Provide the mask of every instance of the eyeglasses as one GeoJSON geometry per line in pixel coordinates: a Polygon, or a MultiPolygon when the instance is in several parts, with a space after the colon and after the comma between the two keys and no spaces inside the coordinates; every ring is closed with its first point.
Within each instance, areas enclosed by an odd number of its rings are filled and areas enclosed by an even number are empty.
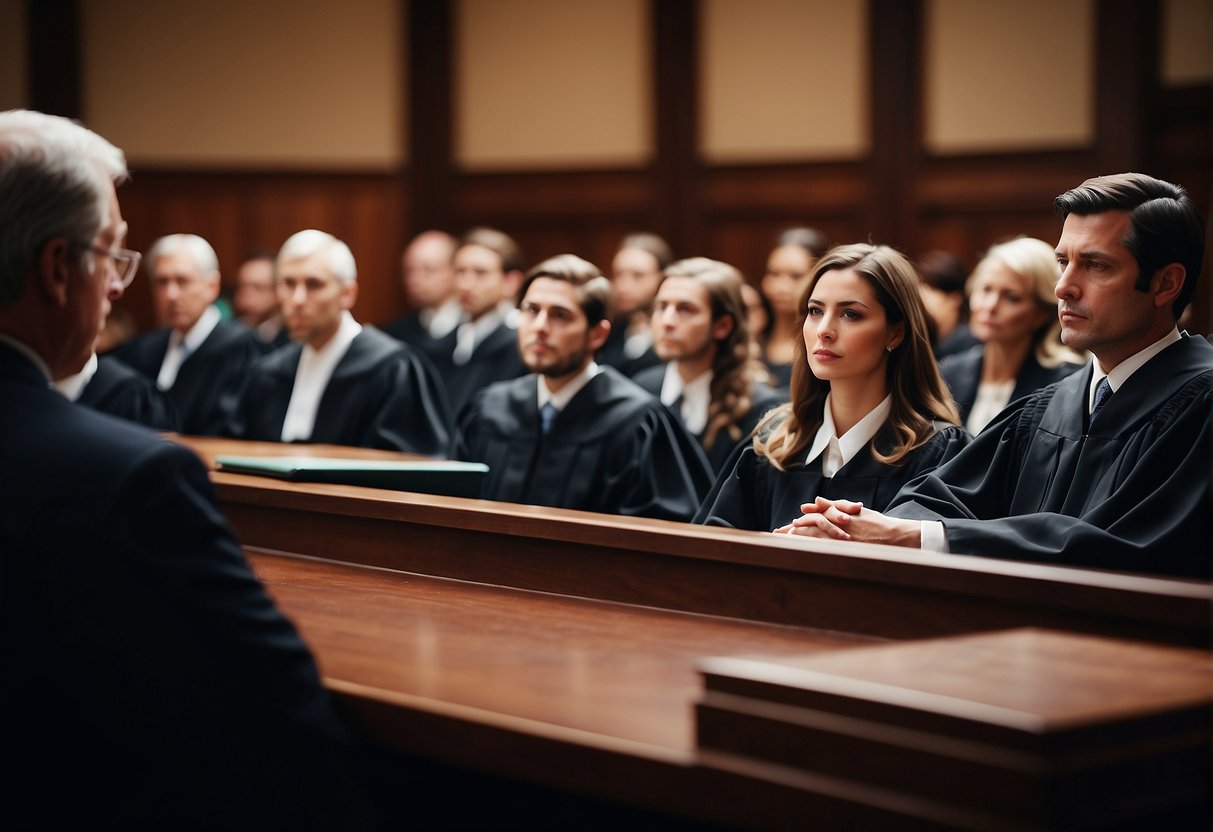
{"type": "Polygon", "coordinates": [[[94,252],[105,255],[113,261],[115,268],[118,273],[124,288],[129,287],[137,274],[142,257],[142,253],[122,248],[107,249],[94,244],[88,247],[94,252]]]}

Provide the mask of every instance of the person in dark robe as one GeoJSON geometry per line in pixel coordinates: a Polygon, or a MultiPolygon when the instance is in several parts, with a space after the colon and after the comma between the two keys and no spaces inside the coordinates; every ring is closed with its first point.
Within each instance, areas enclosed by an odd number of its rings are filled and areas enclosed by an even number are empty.
{"type": "Polygon", "coordinates": [[[220,278],[216,253],[205,239],[191,234],[175,234],[156,240],[144,262],[151,279],[156,312],[162,327],[139,336],[113,351],[121,360],[156,383],[172,400],[179,415],[181,432],[192,435],[218,435],[224,432],[250,364],[265,351],[257,336],[241,323],[223,320],[220,311],[213,305],[219,294],[220,278]]]}
{"type": "Polygon", "coordinates": [[[516,331],[514,325],[514,297],[523,278],[523,264],[521,252],[514,240],[499,230],[480,227],[472,229],[461,238],[453,259],[456,293],[465,319],[454,330],[434,345],[432,356],[440,377],[445,384],[452,414],[457,414],[481,389],[494,382],[521,376],[527,371],[518,353],[516,331]]]}
{"type": "Polygon", "coordinates": [[[260,359],[251,369],[228,432],[235,437],[254,440],[323,443],[386,449],[432,456],[444,456],[450,443],[450,417],[445,395],[433,369],[421,353],[370,326],[359,325],[350,312],[357,298],[356,263],[347,245],[326,232],[306,229],[293,235],[282,245],[276,264],[278,294],[293,343],[260,359]]]}
{"type": "Polygon", "coordinates": [[[803,308],[802,335],[792,374],[792,401],[771,411],[758,426],[753,442],[738,446],[694,520],[699,523],[786,533],[801,514],[801,506],[819,496],[850,499],[867,505],[886,506],[905,482],[955,454],[971,437],[957,424],[958,418],[931,351],[926,314],[916,287],[916,277],[911,263],[890,247],[858,244],[832,248],[816,264],[799,304],[803,308]]]}
{"type": "Polygon", "coordinates": [[[826,236],[816,228],[794,227],[783,230],[777,237],[767,259],[765,272],[759,287],[764,296],[769,300],[773,316],[773,324],[764,345],[761,357],[772,376],[776,387],[789,390],[799,344],[802,339],[800,327],[804,310],[798,305],[808,280],[817,262],[829,248],[826,236]]]}
{"type": "Polygon", "coordinates": [[[968,448],[933,472],[908,484],[884,514],[844,501],[806,505],[798,532],[969,554],[1208,579],[1212,571],[1209,502],[1211,416],[1213,412],[1213,344],[1180,332],[1175,324],[1195,292],[1204,252],[1204,221],[1181,187],[1134,172],[1094,178],[1056,198],[1055,208],[1065,221],[1056,254],[1062,273],[1056,289],[1063,342],[1094,355],[1088,367],[1009,406],[968,448]]]}
{"type": "Polygon", "coordinates": [[[232,300],[232,309],[236,319],[254,331],[268,352],[286,345],[290,339],[282,317],[275,284],[275,259],[273,253],[264,249],[254,249],[247,254],[237,269],[236,285],[232,300]]]}
{"type": "Polygon", "coordinates": [[[974,348],[947,356],[940,363],[940,370],[954,396],[961,419],[970,433],[977,435],[1007,404],[1074,373],[1087,359],[1062,344],[1054,294],[1058,273],[1054,247],[1038,239],[1022,237],[992,246],[975,269],[969,283],[971,330],[980,341],[974,348]]]}
{"type": "Polygon", "coordinates": [[[699,257],[677,261],[666,268],[655,300],[652,318],[654,350],[665,363],[639,372],[633,380],[660,399],[701,444],[715,475],[719,472],[739,442],[748,442],[755,426],[765,413],[787,399],[768,385],[770,375],[757,356],[757,347],[750,335],[742,292],[743,278],[735,268],[722,262],[699,257]]]}
{"type": "Polygon", "coordinates": [[[653,348],[653,340],[650,322],[651,309],[664,270],[673,260],[672,249],[661,236],[647,232],[628,234],[621,242],[612,260],[611,276],[612,290],[612,316],[611,329],[606,342],[596,355],[596,362],[614,367],[628,377],[634,377],[643,370],[661,365],[662,361],[653,348]]]}
{"type": "Polygon", "coordinates": [[[458,241],[449,233],[437,230],[426,230],[415,236],[406,247],[402,255],[402,284],[411,311],[389,323],[383,328],[387,334],[422,351],[432,360],[439,343],[463,321],[463,311],[455,292],[453,258],[458,241]]]}
{"type": "Polygon", "coordinates": [[[7,768],[0,782],[6,829],[365,829],[372,820],[356,785],[349,733],[339,720],[305,643],[262,586],[218,507],[205,467],[195,453],[141,426],[69,403],[50,384],[80,372],[93,353],[102,322],[137,270],[139,254],[123,248],[127,231],[114,186],[127,169],[120,149],[68,119],[27,111],[0,112],[0,465],[0,574],[0,729],[7,768]]]}
{"type": "Polygon", "coordinates": [[[179,430],[179,421],[174,404],[150,379],[135,371],[113,355],[98,355],[94,353],[80,372],[56,381],[54,385],[67,399],[99,411],[161,431],[174,432],[179,430]]]}
{"type": "Polygon", "coordinates": [[[940,250],[930,250],[918,260],[919,290],[928,314],[928,322],[935,357],[942,362],[945,357],[966,351],[981,344],[969,325],[970,316],[966,288],[970,273],[962,260],[953,254],[940,250]]]}
{"type": "Polygon", "coordinates": [[[486,498],[529,504],[683,521],[689,520],[711,483],[711,472],[696,442],[658,400],[613,368],[598,366],[593,355],[607,337],[610,284],[594,265],[567,253],[544,261],[529,272],[521,292],[519,346],[530,375],[491,385],[479,393],[458,417],[453,459],[486,463],[490,469],[485,489],[486,498]]]}

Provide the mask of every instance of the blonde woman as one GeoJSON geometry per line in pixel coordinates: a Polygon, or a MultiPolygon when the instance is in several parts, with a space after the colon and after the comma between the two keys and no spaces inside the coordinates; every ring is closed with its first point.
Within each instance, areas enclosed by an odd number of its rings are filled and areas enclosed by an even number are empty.
{"type": "Polygon", "coordinates": [[[1060,276],[1054,247],[1038,239],[1022,237],[992,247],[974,270],[968,282],[971,332],[983,343],[941,361],[941,372],[954,396],[960,416],[971,433],[979,433],[1007,404],[1067,376],[1084,365],[1085,357],[1061,344],[1055,287],[1060,276]]]}
{"type": "Polygon", "coordinates": [[[818,261],[800,301],[801,329],[791,379],[791,402],[770,412],[758,425],[753,443],[742,446],[734,455],[696,516],[696,522],[757,530],[783,531],[817,496],[855,501],[876,509],[887,506],[903,483],[948,459],[969,441],[938,371],[929,340],[927,320],[912,265],[890,247],[858,244],[836,247],[818,261]]]}

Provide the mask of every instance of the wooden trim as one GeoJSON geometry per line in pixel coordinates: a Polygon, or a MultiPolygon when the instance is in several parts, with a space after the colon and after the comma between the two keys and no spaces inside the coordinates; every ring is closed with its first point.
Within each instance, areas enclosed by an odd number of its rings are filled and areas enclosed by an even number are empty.
{"type": "Polygon", "coordinates": [[[699,8],[697,0],[650,0],[654,94],[653,98],[656,145],[654,178],[656,186],[652,230],[663,234],[676,252],[699,252],[703,246],[702,227],[697,212],[697,153],[699,130],[699,8]]]}
{"type": "Polygon", "coordinates": [[[408,1],[409,105],[409,211],[413,233],[429,228],[449,229],[453,220],[451,200],[451,149],[453,137],[452,106],[453,85],[452,74],[453,55],[452,6],[449,0],[408,1]]]}
{"type": "Polygon", "coordinates": [[[1095,124],[1096,150],[1102,175],[1149,168],[1149,130],[1154,114],[1153,100],[1157,85],[1160,32],[1160,3],[1141,3],[1137,0],[1098,0],[1096,8],[1095,124]]]}
{"type": "Polygon", "coordinates": [[[871,176],[868,229],[874,241],[904,248],[918,239],[913,200],[923,136],[922,47],[924,10],[921,0],[871,0],[869,8],[871,95],[871,176]]]}
{"type": "Polygon", "coordinates": [[[80,19],[79,6],[76,0],[26,0],[27,38],[28,98],[31,109],[75,119],[83,119],[80,19]]]}

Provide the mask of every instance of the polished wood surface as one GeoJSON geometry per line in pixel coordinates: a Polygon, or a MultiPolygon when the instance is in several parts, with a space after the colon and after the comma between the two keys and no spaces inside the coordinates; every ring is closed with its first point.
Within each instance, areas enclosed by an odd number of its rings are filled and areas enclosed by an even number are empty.
{"type": "MultiPolygon", "coordinates": [[[[810,816],[825,828],[1068,829],[1050,794],[1067,792],[1111,808],[1082,816],[1095,828],[1132,817],[1166,818],[1182,825],[1206,811],[1208,792],[1198,781],[1208,750],[1211,674],[1207,654],[1213,586],[1196,582],[815,541],[657,521],[347,486],[310,485],[213,472],[215,491],[262,579],[316,653],[327,685],[362,738],[391,753],[440,766],[454,793],[463,794],[466,772],[498,779],[508,795],[522,785],[580,801],[604,801],[645,818],[729,828],[796,829],[810,816]],[[940,771],[972,786],[966,799],[953,799],[940,771]],[[1151,783],[1151,800],[1134,803],[1135,783],[1151,783]],[[1098,801],[1101,788],[1124,793],[1126,802],[1098,801]],[[831,679],[825,691],[786,681],[831,679]],[[865,731],[837,730],[860,721],[865,731]],[[1070,772],[1063,779],[1031,772],[1070,772]]],[[[400,457],[386,452],[177,437],[210,462],[219,454],[400,457]]],[[[525,806],[515,815],[473,819],[469,826],[530,827],[535,820],[525,806]]]]}

